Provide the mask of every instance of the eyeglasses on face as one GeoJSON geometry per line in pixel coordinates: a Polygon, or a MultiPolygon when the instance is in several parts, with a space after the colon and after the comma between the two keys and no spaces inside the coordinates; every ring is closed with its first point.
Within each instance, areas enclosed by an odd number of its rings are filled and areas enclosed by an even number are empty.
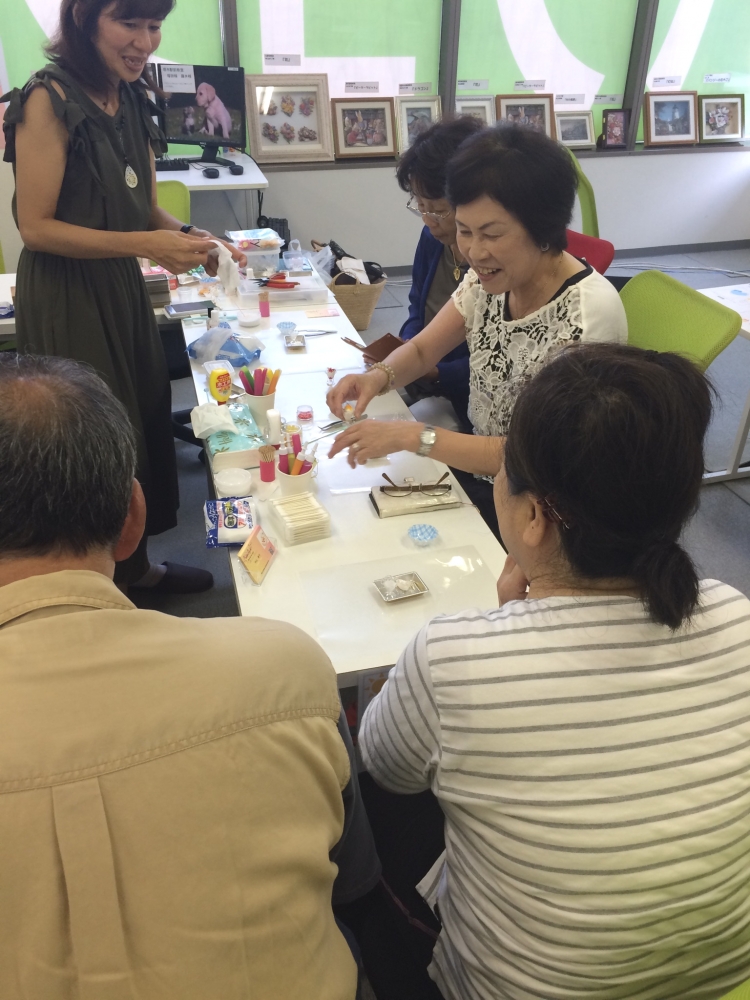
{"type": "Polygon", "coordinates": [[[416,215],[422,217],[430,217],[441,221],[451,215],[452,209],[442,213],[429,212],[421,210],[416,203],[414,195],[411,195],[406,205],[408,211],[416,215]]]}
{"type": "Polygon", "coordinates": [[[389,496],[394,497],[404,497],[416,492],[420,492],[429,496],[440,496],[451,492],[452,487],[450,482],[443,482],[450,476],[448,471],[434,484],[417,484],[409,479],[405,479],[404,484],[400,486],[396,484],[389,478],[387,474],[382,474],[384,479],[388,482],[389,486],[381,486],[380,491],[389,496]]]}

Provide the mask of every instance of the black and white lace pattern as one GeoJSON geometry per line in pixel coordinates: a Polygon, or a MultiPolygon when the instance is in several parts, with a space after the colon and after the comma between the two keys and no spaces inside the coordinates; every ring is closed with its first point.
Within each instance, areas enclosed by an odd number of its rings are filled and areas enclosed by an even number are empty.
{"type": "Polygon", "coordinates": [[[556,298],[529,316],[519,320],[504,319],[505,294],[493,295],[484,291],[474,271],[470,270],[454,296],[454,303],[465,319],[470,358],[470,390],[469,417],[477,434],[488,436],[505,436],[507,432],[514,404],[520,390],[551,352],[582,339],[581,283],[572,284],[556,298]]]}

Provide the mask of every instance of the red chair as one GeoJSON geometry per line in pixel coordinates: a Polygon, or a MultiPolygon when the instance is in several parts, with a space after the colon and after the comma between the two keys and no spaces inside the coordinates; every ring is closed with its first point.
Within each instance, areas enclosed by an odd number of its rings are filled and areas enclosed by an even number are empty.
{"type": "Polygon", "coordinates": [[[614,258],[615,248],[609,241],[575,232],[568,229],[566,233],[568,242],[567,251],[575,257],[583,259],[600,273],[604,274],[614,258]]]}

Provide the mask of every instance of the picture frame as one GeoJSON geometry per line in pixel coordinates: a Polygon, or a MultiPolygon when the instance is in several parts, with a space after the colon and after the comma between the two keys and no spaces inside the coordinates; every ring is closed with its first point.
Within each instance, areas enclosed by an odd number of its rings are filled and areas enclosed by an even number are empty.
{"type": "Polygon", "coordinates": [[[701,143],[736,141],[743,139],[744,129],[744,94],[721,94],[719,95],[702,95],[698,96],[699,110],[699,138],[701,143]]]}
{"type": "Polygon", "coordinates": [[[312,162],[333,161],[334,153],[329,104],[328,78],[326,74],[247,74],[245,80],[247,117],[250,149],[257,163],[312,162]]]}
{"type": "Polygon", "coordinates": [[[593,148],[596,141],[594,133],[593,115],[591,111],[568,111],[555,112],[555,125],[557,137],[559,142],[569,148],[593,148]]]}
{"type": "Polygon", "coordinates": [[[698,140],[697,105],[697,91],[686,91],[664,92],[646,92],[644,104],[644,134],[646,146],[665,146],[695,144],[698,140]]]}
{"type": "Polygon", "coordinates": [[[602,111],[602,136],[604,149],[625,149],[627,145],[627,136],[631,114],[631,109],[616,109],[610,108],[602,111]]]}
{"type": "Polygon", "coordinates": [[[554,108],[554,98],[552,94],[508,94],[496,96],[496,120],[533,128],[534,130],[543,132],[551,138],[556,138],[554,108]]]}
{"type": "Polygon", "coordinates": [[[398,134],[398,152],[402,153],[411,146],[416,136],[441,119],[441,98],[436,95],[425,96],[415,95],[396,98],[396,114],[398,134]]]}
{"type": "Polygon", "coordinates": [[[465,97],[456,97],[455,108],[456,115],[467,115],[476,117],[486,125],[490,126],[494,125],[496,120],[495,107],[495,97],[491,95],[481,95],[483,96],[465,97]]]}
{"type": "Polygon", "coordinates": [[[330,101],[335,158],[382,157],[395,157],[397,153],[397,140],[394,110],[394,99],[390,97],[365,97],[359,98],[335,98],[330,101]]]}

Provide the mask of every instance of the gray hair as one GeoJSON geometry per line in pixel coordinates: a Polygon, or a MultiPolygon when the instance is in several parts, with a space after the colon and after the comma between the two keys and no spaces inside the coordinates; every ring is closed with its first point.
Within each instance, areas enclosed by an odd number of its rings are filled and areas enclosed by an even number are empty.
{"type": "Polygon", "coordinates": [[[94,549],[114,546],[119,536],[128,512],[136,461],[135,437],[126,411],[101,378],[89,367],[71,360],[23,355],[0,355],[0,558],[15,555],[45,555],[56,551],[83,555],[94,549]]]}

